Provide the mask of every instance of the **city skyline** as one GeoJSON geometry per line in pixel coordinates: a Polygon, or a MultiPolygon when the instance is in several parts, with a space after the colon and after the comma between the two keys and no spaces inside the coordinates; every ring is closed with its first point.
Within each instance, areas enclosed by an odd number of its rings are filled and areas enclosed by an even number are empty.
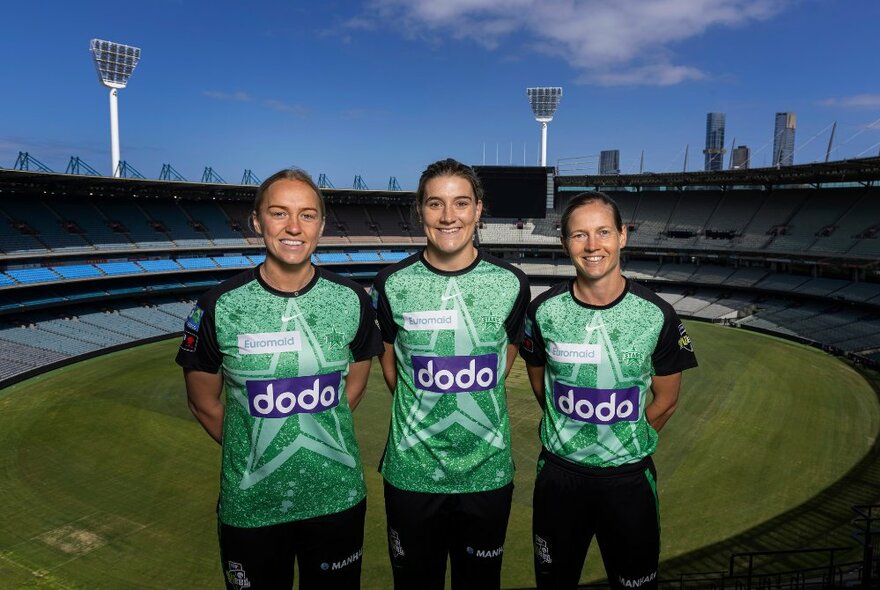
{"type": "Polygon", "coordinates": [[[229,182],[237,182],[246,168],[262,179],[281,167],[296,165],[317,177],[323,173],[337,186],[350,186],[356,174],[371,188],[384,188],[393,175],[403,188],[414,188],[425,165],[449,156],[470,164],[538,164],[541,137],[526,96],[526,88],[558,85],[566,90],[548,134],[548,166],[575,160],[586,162],[581,173],[597,171],[600,150],[619,149],[621,173],[680,171],[689,153],[688,170],[698,170],[695,155],[704,147],[705,112],[726,113],[726,143],[751,146],[751,168],[773,165],[774,112],[798,113],[794,164],[823,161],[832,126],[837,123],[831,159],[862,157],[880,152],[880,86],[862,74],[869,64],[874,17],[880,16],[880,4],[866,0],[622,0],[614,4],[592,0],[473,0],[467,3],[390,0],[324,3],[268,2],[249,7],[221,0],[207,9],[187,3],[163,1],[134,8],[99,0],[81,5],[49,0],[17,6],[0,24],[0,47],[9,58],[0,68],[5,90],[0,95],[0,167],[12,167],[19,151],[28,152],[55,171],[63,171],[73,155],[109,176],[110,139],[106,92],[99,83],[88,51],[89,39],[104,39],[142,48],[141,60],[118,104],[122,159],[148,178],[156,178],[168,163],[189,180],[199,180],[206,166],[229,182]]]}
{"type": "Polygon", "coordinates": [[[796,113],[790,112],[777,112],[775,116],[774,135],[773,160],[772,165],[775,167],[793,165],[794,160],[796,125],[796,113]]]}
{"type": "Polygon", "coordinates": [[[704,171],[719,171],[724,169],[724,156],[726,152],[725,139],[725,127],[726,117],[725,113],[713,112],[709,112],[706,117],[705,147],[703,151],[704,157],[704,171]]]}

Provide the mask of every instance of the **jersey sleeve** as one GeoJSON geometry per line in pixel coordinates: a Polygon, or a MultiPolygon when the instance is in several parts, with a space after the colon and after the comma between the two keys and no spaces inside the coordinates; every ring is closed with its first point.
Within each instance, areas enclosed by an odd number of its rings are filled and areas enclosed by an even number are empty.
{"type": "Polygon", "coordinates": [[[384,342],[393,343],[396,336],[398,327],[393,320],[393,316],[384,287],[384,280],[374,284],[372,292],[372,301],[377,317],[378,325],[381,332],[381,337],[384,342]]]}
{"type": "Polygon", "coordinates": [[[508,337],[508,341],[512,344],[520,344],[523,340],[524,321],[530,300],[530,292],[527,278],[524,273],[518,272],[515,275],[519,282],[519,291],[512,309],[505,322],[505,327],[508,337]]]}
{"type": "Polygon", "coordinates": [[[177,364],[188,369],[193,369],[210,373],[218,373],[222,364],[222,357],[217,340],[214,313],[214,305],[203,297],[195,305],[184,323],[184,335],[176,357],[177,364]]]}
{"type": "Polygon", "coordinates": [[[674,374],[697,366],[697,361],[691,341],[682,322],[675,312],[670,310],[664,313],[664,325],[654,352],[652,356],[652,362],[654,369],[654,374],[661,376],[674,374]]]}
{"type": "Polygon", "coordinates": [[[374,310],[369,297],[363,289],[358,289],[357,294],[360,307],[360,318],[357,332],[349,346],[352,354],[353,361],[357,362],[368,359],[379,354],[384,350],[379,327],[374,310]]]}
{"type": "Polygon", "coordinates": [[[527,364],[534,366],[544,366],[546,362],[544,343],[536,317],[538,305],[538,301],[533,301],[528,307],[525,315],[523,340],[519,350],[520,356],[524,359],[527,364]]]}

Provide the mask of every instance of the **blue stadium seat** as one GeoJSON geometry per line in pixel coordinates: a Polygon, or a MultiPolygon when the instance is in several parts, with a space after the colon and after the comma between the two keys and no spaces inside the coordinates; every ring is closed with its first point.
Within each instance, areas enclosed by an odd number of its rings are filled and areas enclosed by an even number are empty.
{"type": "Polygon", "coordinates": [[[98,263],[96,266],[109,275],[140,274],[145,271],[133,262],[109,262],[107,263],[98,263]]]}
{"type": "Polygon", "coordinates": [[[218,256],[213,258],[214,261],[220,268],[252,267],[251,261],[246,256],[218,256]]]}
{"type": "Polygon", "coordinates": [[[66,265],[53,267],[53,270],[64,278],[68,279],[89,278],[102,276],[102,273],[94,266],[90,264],[86,264],[84,265],[66,265]]]}
{"type": "Polygon", "coordinates": [[[338,263],[346,263],[351,261],[347,254],[338,252],[324,252],[317,254],[319,264],[338,263]]]}
{"type": "Polygon", "coordinates": [[[160,259],[158,260],[146,260],[138,261],[138,265],[145,269],[148,272],[153,272],[176,271],[181,268],[175,261],[167,259],[160,259]]]}
{"type": "Polygon", "coordinates": [[[6,273],[16,281],[20,283],[29,283],[52,282],[59,280],[61,278],[49,268],[30,268],[26,269],[7,270],[6,273]]]}
{"type": "Polygon", "coordinates": [[[381,262],[382,260],[377,252],[354,252],[349,254],[349,256],[353,262],[381,262]]]}
{"type": "Polygon", "coordinates": [[[378,253],[382,260],[389,262],[396,262],[401,260],[405,258],[411,254],[409,252],[385,251],[381,251],[378,253]]]}
{"type": "Polygon", "coordinates": [[[195,270],[200,269],[206,269],[208,268],[213,269],[217,268],[217,264],[210,258],[179,258],[177,261],[179,265],[185,269],[195,270]]]}

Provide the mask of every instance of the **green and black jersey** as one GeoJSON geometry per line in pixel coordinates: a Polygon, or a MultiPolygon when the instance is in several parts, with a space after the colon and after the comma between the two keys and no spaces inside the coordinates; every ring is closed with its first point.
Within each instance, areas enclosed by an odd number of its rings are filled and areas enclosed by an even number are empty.
{"type": "Polygon", "coordinates": [[[627,280],[623,294],[606,306],[591,306],[580,301],[573,295],[573,279],[556,285],[534,299],[528,308],[524,341],[519,353],[529,365],[544,366],[545,411],[540,428],[540,436],[544,447],[553,454],[578,464],[594,467],[610,467],[635,462],[656,451],[657,434],[645,418],[646,397],[654,375],[671,375],[697,365],[691,342],[683,325],[670,305],[647,288],[627,280]]]}
{"type": "Polygon", "coordinates": [[[185,335],[176,359],[182,367],[212,373],[223,372],[226,398],[222,440],[222,464],[219,510],[220,521],[231,526],[253,528],[340,512],[359,503],[365,496],[362,466],[345,389],[349,364],[376,356],[382,349],[381,339],[367,293],[355,283],[318,267],[313,278],[302,290],[294,293],[280,292],[267,285],[256,268],[237,275],[203,295],[185,322],[185,335]]]}
{"type": "Polygon", "coordinates": [[[527,280],[522,270],[481,252],[470,266],[454,273],[433,268],[420,252],[379,272],[372,292],[384,340],[394,345],[398,378],[392,404],[391,428],[380,471],[391,485],[404,490],[433,493],[466,493],[497,489],[511,482],[513,475],[509,421],[504,380],[508,345],[520,343],[529,293],[527,280]]]}

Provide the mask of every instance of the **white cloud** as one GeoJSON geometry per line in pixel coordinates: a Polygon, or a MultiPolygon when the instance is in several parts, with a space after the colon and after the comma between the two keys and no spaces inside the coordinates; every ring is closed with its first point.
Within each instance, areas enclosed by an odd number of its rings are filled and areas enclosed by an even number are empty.
{"type": "Polygon", "coordinates": [[[580,82],[593,83],[603,86],[647,85],[660,86],[670,86],[689,80],[698,80],[706,78],[706,74],[696,68],[659,63],[635,68],[627,70],[619,69],[587,75],[577,80],[580,82]]]}
{"type": "Polygon", "coordinates": [[[865,109],[875,109],[880,108],[880,94],[861,94],[851,96],[830,98],[819,101],[820,106],[824,106],[840,108],[865,109]]]}
{"type": "Polygon", "coordinates": [[[301,116],[305,116],[307,113],[307,109],[301,105],[288,103],[284,101],[273,99],[267,99],[263,101],[263,105],[276,111],[292,113],[301,116]]]}
{"type": "Polygon", "coordinates": [[[413,38],[447,35],[455,39],[468,39],[493,49],[507,37],[517,35],[547,54],[557,55],[582,72],[580,82],[604,85],[636,84],[667,85],[708,76],[694,66],[673,63],[670,57],[674,44],[702,35],[714,28],[744,26],[756,21],[769,19],[795,0],[418,0],[373,0],[370,6],[374,17],[400,26],[402,34],[413,38]]]}
{"type": "Polygon", "coordinates": [[[230,93],[219,91],[203,91],[203,95],[218,100],[222,100],[240,102],[249,102],[254,99],[247,93],[243,91],[238,91],[230,93]]]}

